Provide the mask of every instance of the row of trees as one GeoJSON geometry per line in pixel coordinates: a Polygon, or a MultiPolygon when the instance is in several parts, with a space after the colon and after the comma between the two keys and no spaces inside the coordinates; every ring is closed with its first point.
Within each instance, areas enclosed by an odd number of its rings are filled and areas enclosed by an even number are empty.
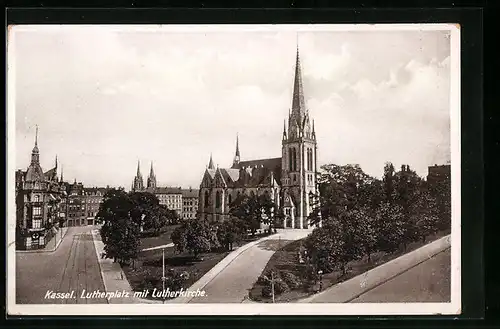
{"type": "Polygon", "coordinates": [[[314,209],[309,218],[312,225],[322,221],[322,228],[317,228],[305,240],[305,246],[311,261],[317,269],[327,273],[339,268],[345,275],[348,262],[367,256],[368,260],[375,251],[393,252],[402,246],[405,250],[408,244],[419,239],[425,242],[426,237],[440,230],[449,229],[451,221],[450,202],[450,186],[447,180],[430,184],[421,178],[405,164],[397,173],[392,164],[386,163],[382,180],[369,176],[358,165],[324,165],[319,180],[319,188],[320,196],[315,198],[314,209]]]}
{"type": "Polygon", "coordinates": [[[253,237],[262,224],[269,226],[268,233],[276,229],[276,225],[282,217],[282,213],[267,194],[250,196],[244,195],[238,196],[230,205],[230,211],[225,216],[224,220],[218,221],[211,219],[204,219],[198,218],[185,220],[172,234],[172,240],[176,248],[180,252],[188,252],[196,257],[205,252],[208,252],[222,247],[226,250],[233,250],[233,244],[240,242],[250,233],[253,237]]]}
{"type": "Polygon", "coordinates": [[[168,224],[174,223],[178,220],[176,212],[159,203],[158,199],[154,194],[146,192],[133,192],[127,193],[121,189],[111,189],[104,195],[103,202],[100,207],[96,219],[103,224],[101,228],[101,235],[104,245],[104,257],[111,258],[123,264],[128,264],[131,260],[136,259],[139,251],[141,233],[144,231],[149,231],[157,235],[161,232],[159,231],[168,224]]]}

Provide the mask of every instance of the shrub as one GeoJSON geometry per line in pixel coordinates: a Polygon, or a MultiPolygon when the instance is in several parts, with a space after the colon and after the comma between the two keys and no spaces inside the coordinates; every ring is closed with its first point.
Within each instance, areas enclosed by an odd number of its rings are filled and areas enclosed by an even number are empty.
{"type": "Polygon", "coordinates": [[[286,282],[281,279],[279,279],[275,282],[274,286],[275,290],[275,294],[278,295],[283,293],[289,290],[289,287],[286,282]]]}
{"type": "Polygon", "coordinates": [[[300,287],[301,285],[301,281],[298,276],[297,276],[291,272],[287,271],[281,271],[280,274],[280,276],[287,285],[292,289],[296,289],[300,287]]]}

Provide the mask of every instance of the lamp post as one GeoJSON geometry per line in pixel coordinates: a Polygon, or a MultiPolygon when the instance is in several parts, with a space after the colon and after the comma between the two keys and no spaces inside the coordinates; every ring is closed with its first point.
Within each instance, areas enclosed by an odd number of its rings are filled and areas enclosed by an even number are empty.
{"type": "Polygon", "coordinates": [[[165,282],[166,278],[165,275],[165,248],[162,248],[162,296],[163,298],[162,303],[165,303],[165,295],[164,297],[165,289],[165,282]]]}
{"type": "Polygon", "coordinates": [[[323,285],[322,277],[323,271],[321,270],[318,271],[319,279],[319,291],[322,291],[323,285]]]}

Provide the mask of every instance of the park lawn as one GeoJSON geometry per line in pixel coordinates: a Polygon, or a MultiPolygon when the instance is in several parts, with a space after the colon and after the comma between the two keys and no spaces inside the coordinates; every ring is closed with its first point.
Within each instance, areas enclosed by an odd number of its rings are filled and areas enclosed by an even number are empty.
{"type": "MultiPolygon", "coordinates": [[[[427,237],[425,242],[421,241],[416,241],[407,245],[406,250],[402,248],[393,253],[377,252],[372,254],[369,262],[367,256],[359,260],[352,261],[348,263],[349,270],[346,275],[342,275],[341,271],[336,271],[323,275],[323,289],[326,289],[334,285],[354,277],[411,251],[417,249],[450,233],[450,229],[438,232],[427,237]]],[[[276,271],[287,271],[291,272],[300,278],[304,278],[307,269],[305,264],[298,264],[298,253],[302,240],[297,240],[279,249],[271,258],[262,273],[266,273],[272,269],[276,271]]],[[[287,291],[280,295],[275,295],[275,302],[289,302],[298,300],[309,296],[317,292],[319,288],[319,284],[312,287],[301,287],[287,291]]],[[[272,303],[272,298],[262,296],[263,285],[256,282],[250,291],[249,296],[252,301],[272,303]]]]}
{"type": "MultiPolygon", "coordinates": [[[[167,276],[170,270],[177,273],[184,272],[190,273],[188,279],[183,282],[182,288],[187,289],[204,275],[231,252],[226,250],[219,250],[203,254],[198,260],[188,253],[178,253],[174,247],[164,248],[165,252],[165,272],[167,276]]],[[[123,266],[123,270],[134,291],[142,291],[145,289],[144,282],[149,281],[153,284],[148,289],[156,288],[162,291],[162,284],[161,280],[162,274],[162,249],[142,251],[132,265],[128,266],[123,266]]],[[[260,234],[253,237],[250,236],[246,239],[233,245],[234,250],[250,242],[262,238],[268,234],[260,234]]],[[[158,243],[152,246],[165,244],[167,243],[158,243]]],[[[148,248],[141,245],[141,249],[148,248]]]]}
{"type": "Polygon", "coordinates": [[[159,246],[168,244],[172,242],[171,237],[172,232],[178,227],[181,225],[170,225],[163,228],[159,236],[156,236],[150,235],[146,232],[143,233],[143,237],[141,237],[141,242],[140,247],[141,251],[143,249],[159,246]]]}

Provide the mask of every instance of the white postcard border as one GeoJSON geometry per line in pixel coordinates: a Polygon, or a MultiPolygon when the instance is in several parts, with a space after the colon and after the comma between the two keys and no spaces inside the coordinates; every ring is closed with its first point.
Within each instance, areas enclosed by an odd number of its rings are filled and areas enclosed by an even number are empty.
{"type": "MultiPolygon", "coordinates": [[[[7,239],[7,311],[9,315],[136,315],[420,315],[443,314],[460,314],[461,310],[461,186],[460,177],[461,173],[460,120],[460,25],[451,24],[385,24],[299,25],[170,25],[166,30],[164,25],[162,31],[180,33],[225,31],[230,32],[255,31],[295,31],[299,32],[314,31],[385,31],[446,30],[450,31],[450,68],[451,72],[450,109],[452,203],[451,263],[451,303],[385,303],[307,304],[303,303],[271,304],[248,303],[238,304],[109,304],[104,307],[98,304],[92,305],[66,305],[50,304],[44,305],[16,304],[15,223],[16,210],[15,201],[15,121],[15,55],[12,49],[15,42],[14,32],[35,30],[41,26],[33,25],[20,25],[8,28],[8,80],[7,91],[8,95],[7,118],[7,205],[6,211],[7,239]]],[[[110,25],[106,28],[120,30],[142,30],[146,32],[159,32],[160,25],[128,25],[124,26],[110,25]]],[[[68,25],[44,25],[43,29],[69,29],[75,27],[68,25]]],[[[88,24],[88,28],[95,27],[88,24]]]]}

